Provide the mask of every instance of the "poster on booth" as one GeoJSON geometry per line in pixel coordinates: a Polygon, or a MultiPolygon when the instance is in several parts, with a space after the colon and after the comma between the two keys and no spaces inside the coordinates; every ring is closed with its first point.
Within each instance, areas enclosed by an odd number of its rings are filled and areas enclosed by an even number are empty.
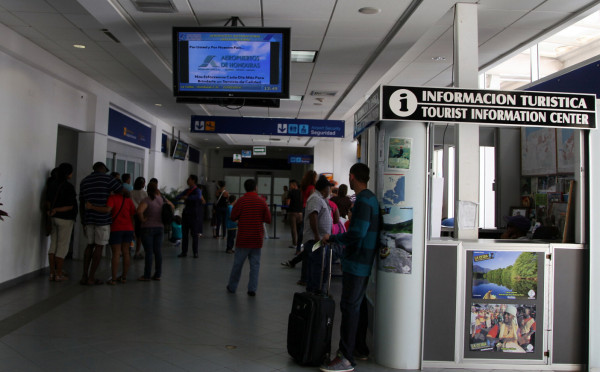
{"type": "Polygon", "coordinates": [[[412,138],[390,138],[388,145],[388,160],[387,167],[390,169],[410,169],[412,138]]]}
{"type": "Polygon", "coordinates": [[[538,264],[538,253],[534,252],[510,251],[473,251],[472,274],[472,298],[477,299],[491,300],[496,299],[536,299],[537,294],[538,264]]]}
{"type": "Polygon", "coordinates": [[[470,351],[485,352],[522,353],[531,353],[535,352],[536,312],[536,305],[510,304],[484,303],[472,303],[470,313],[469,347],[470,351]]]}
{"type": "Polygon", "coordinates": [[[409,208],[394,206],[384,206],[383,223],[380,235],[380,249],[378,270],[386,272],[405,274],[411,274],[412,270],[412,253],[413,231],[413,208],[409,208]]]}
{"type": "Polygon", "coordinates": [[[405,178],[404,174],[384,173],[383,178],[382,199],[379,201],[385,206],[389,206],[401,204],[405,201],[405,178]]]}

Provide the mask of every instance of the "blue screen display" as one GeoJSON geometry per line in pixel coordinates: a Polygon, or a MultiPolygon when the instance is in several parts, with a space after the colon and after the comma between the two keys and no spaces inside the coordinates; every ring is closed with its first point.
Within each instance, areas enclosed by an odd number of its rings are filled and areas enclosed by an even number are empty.
{"type": "Polygon", "coordinates": [[[229,30],[220,32],[212,31],[191,31],[175,29],[176,46],[174,73],[176,73],[175,95],[193,95],[198,92],[207,93],[202,96],[210,96],[211,91],[217,97],[238,97],[275,96],[285,97],[289,94],[287,86],[288,80],[289,50],[289,29],[266,29],[262,32],[243,30],[239,31],[229,30]]]}

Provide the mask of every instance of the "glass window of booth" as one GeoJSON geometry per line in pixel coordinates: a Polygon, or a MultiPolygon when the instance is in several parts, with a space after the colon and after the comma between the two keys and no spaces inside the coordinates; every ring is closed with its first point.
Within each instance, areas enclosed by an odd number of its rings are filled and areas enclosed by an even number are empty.
{"type": "MultiPolygon", "coordinates": [[[[581,160],[584,153],[585,131],[573,129],[562,129],[534,127],[480,127],[480,161],[479,178],[480,190],[478,210],[480,239],[493,239],[518,238],[522,240],[569,242],[581,243],[584,235],[582,229],[584,216],[582,205],[585,194],[581,181],[585,179],[581,160]]],[[[430,151],[431,177],[443,177],[443,205],[432,207],[430,195],[430,208],[442,208],[442,236],[453,236],[453,222],[454,212],[454,127],[443,124],[431,125],[433,145],[430,151]]]]}

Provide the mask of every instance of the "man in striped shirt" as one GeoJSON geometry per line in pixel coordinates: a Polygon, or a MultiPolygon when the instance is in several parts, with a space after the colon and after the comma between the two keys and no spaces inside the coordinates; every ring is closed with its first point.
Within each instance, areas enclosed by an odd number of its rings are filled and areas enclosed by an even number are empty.
{"type": "Polygon", "coordinates": [[[244,187],[246,192],[235,204],[231,212],[231,220],[238,223],[238,231],[234,261],[227,287],[227,291],[231,293],[235,293],[239,282],[244,262],[247,257],[250,264],[250,271],[247,295],[255,297],[257,288],[260,265],[261,250],[264,238],[264,232],[263,223],[271,224],[271,215],[268,207],[264,199],[259,196],[256,191],[256,181],[253,179],[247,179],[244,183],[244,187]]]}
{"type": "Polygon", "coordinates": [[[92,209],[85,209],[86,201],[97,206],[105,206],[108,198],[111,192],[115,192],[122,187],[120,181],[113,177],[107,174],[108,169],[103,162],[98,162],[93,165],[93,172],[82,180],[80,184],[80,198],[81,220],[88,245],[85,250],[84,257],[84,264],[82,278],[80,283],[84,285],[102,284],[101,280],[95,278],[95,273],[101,260],[102,252],[103,247],[108,243],[110,232],[111,216],[109,214],[98,212],[92,209]]]}
{"type": "Polygon", "coordinates": [[[336,357],[329,363],[321,367],[322,372],[349,372],[354,371],[355,359],[367,359],[369,351],[366,342],[366,334],[367,308],[365,300],[365,294],[377,249],[377,242],[380,225],[380,214],[379,205],[376,197],[367,187],[370,170],[365,164],[357,163],[351,167],[349,176],[351,189],[355,191],[356,197],[348,230],[344,233],[335,235],[324,235],[322,243],[337,243],[345,246],[342,259],[343,278],[340,305],[342,315],[339,348],[336,357]]]}

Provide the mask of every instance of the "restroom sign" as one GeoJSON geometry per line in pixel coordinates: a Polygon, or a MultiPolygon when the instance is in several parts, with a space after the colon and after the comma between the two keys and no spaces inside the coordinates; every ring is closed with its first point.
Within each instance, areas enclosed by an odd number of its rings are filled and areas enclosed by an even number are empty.
{"type": "Polygon", "coordinates": [[[546,127],[591,129],[596,127],[596,97],[592,94],[579,94],[521,91],[470,90],[465,89],[414,87],[382,86],[381,103],[381,120],[400,120],[407,121],[472,123],[486,125],[533,126],[546,127]]]}

